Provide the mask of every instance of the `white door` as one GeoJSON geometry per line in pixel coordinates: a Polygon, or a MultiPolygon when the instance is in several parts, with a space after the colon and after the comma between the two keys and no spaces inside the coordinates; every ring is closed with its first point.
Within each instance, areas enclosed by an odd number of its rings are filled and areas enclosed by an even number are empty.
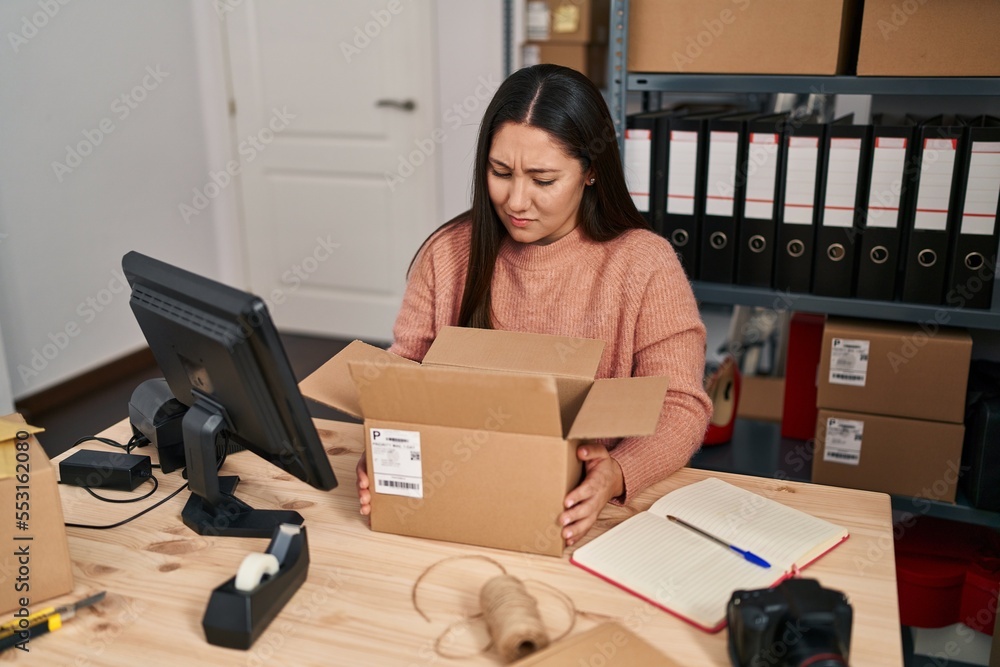
{"type": "Polygon", "coordinates": [[[404,288],[406,268],[419,244],[438,225],[436,198],[432,3],[395,0],[252,0],[217,4],[225,24],[235,110],[236,150],[251,289],[266,300],[277,324],[284,330],[388,341],[404,288]]]}

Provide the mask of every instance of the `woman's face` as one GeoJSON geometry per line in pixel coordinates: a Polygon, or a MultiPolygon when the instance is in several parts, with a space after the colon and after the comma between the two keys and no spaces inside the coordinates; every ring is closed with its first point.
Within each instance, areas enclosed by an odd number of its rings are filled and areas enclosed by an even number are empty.
{"type": "Polygon", "coordinates": [[[590,173],[584,172],[579,161],[567,155],[548,133],[535,127],[508,122],[501,126],[494,136],[488,158],[487,181],[490,198],[497,213],[511,237],[518,242],[545,245],[557,240],[572,231],[578,223],[579,208],[590,173]]]}

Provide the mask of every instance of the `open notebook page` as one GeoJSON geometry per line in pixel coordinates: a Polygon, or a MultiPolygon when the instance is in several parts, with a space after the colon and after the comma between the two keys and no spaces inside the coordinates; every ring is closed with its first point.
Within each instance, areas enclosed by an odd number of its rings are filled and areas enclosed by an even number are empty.
{"type": "Polygon", "coordinates": [[[662,517],[673,515],[742,549],[749,550],[783,570],[804,566],[847,537],[848,530],[831,523],[715,478],[709,478],[676,490],[657,500],[647,512],[662,517]]]}
{"type": "Polygon", "coordinates": [[[649,510],[629,519],[574,552],[572,562],[710,631],[719,630],[724,622],[726,605],[734,590],[762,588],[774,585],[791,571],[793,564],[803,565],[841,541],[848,533],[844,529],[721,481],[711,478],[677,490],[658,500],[649,510]],[[748,562],[730,550],[664,518],[668,514],[673,514],[744,549],[748,549],[771,562],[772,568],[763,568],[748,562]]]}
{"type": "Polygon", "coordinates": [[[716,630],[724,620],[726,606],[733,590],[769,587],[782,577],[782,570],[774,567],[767,569],[751,564],[732,552],[678,525],[643,511],[577,550],[572,557],[573,562],[649,601],[710,631],[716,630]]]}

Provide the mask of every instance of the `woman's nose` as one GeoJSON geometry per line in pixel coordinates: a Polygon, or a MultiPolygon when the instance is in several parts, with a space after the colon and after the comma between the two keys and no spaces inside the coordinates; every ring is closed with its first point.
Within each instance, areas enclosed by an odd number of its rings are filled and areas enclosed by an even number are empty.
{"type": "Polygon", "coordinates": [[[528,186],[524,178],[513,178],[510,187],[510,191],[508,205],[511,210],[517,212],[526,211],[530,205],[530,197],[528,191],[528,186]]]}

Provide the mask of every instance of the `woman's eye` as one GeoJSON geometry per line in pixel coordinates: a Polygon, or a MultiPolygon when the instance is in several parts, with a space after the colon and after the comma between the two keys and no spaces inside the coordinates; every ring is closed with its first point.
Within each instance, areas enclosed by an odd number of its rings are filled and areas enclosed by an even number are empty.
{"type": "Polygon", "coordinates": [[[547,180],[547,181],[535,179],[535,183],[540,186],[549,186],[553,184],[555,180],[547,180]]]}
{"type": "Polygon", "coordinates": [[[499,172],[494,169],[490,169],[493,176],[500,178],[508,178],[512,175],[509,173],[503,173],[499,172]]]}

